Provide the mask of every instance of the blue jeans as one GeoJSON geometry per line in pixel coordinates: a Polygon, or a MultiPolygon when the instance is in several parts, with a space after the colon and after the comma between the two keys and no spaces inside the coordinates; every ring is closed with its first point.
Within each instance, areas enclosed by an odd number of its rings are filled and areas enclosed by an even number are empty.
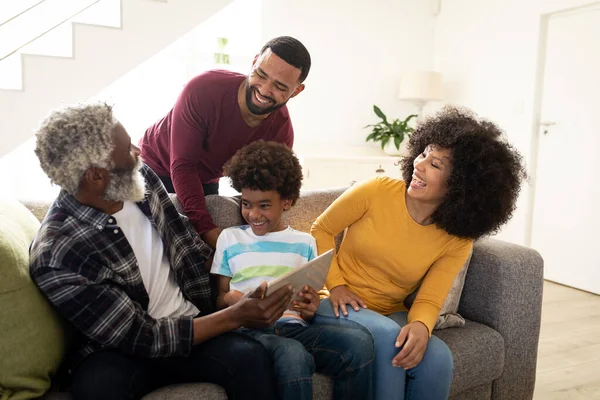
{"type": "Polygon", "coordinates": [[[313,392],[312,383],[312,376],[315,371],[330,376],[334,379],[333,399],[373,399],[374,355],[373,338],[369,333],[361,330],[327,325],[315,326],[280,320],[272,327],[261,330],[243,328],[239,330],[261,342],[271,356],[279,398],[287,400],[296,399],[312,399],[313,392]]]}
{"type": "Polygon", "coordinates": [[[450,350],[442,340],[434,336],[430,338],[422,361],[415,367],[406,371],[402,368],[392,366],[392,360],[400,350],[395,347],[395,342],[401,327],[407,324],[407,312],[400,312],[385,316],[367,309],[362,309],[357,312],[348,306],[348,316],[335,317],[331,303],[328,298],[321,302],[313,323],[317,324],[329,324],[335,326],[359,327],[371,333],[374,339],[376,359],[375,366],[375,398],[379,400],[405,399],[414,400],[440,400],[448,398],[453,374],[453,359],[450,350]]]}

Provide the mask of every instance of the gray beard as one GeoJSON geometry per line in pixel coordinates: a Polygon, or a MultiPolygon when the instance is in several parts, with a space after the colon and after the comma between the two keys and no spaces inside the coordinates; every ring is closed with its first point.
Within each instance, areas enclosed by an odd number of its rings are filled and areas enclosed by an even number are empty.
{"type": "Polygon", "coordinates": [[[138,158],[136,165],[131,171],[124,170],[112,171],[110,173],[110,182],[104,194],[104,199],[110,201],[126,201],[139,202],[144,200],[146,191],[144,178],[140,170],[142,166],[141,158],[138,158]]]}

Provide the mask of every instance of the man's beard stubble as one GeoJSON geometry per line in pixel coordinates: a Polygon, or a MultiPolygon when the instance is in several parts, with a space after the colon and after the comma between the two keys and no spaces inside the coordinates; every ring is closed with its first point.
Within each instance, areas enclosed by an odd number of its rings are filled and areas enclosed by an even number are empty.
{"type": "Polygon", "coordinates": [[[139,202],[144,200],[146,190],[144,177],[141,172],[142,164],[141,158],[138,157],[135,167],[131,170],[111,170],[110,175],[110,182],[106,189],[104,196],[105,200],[112,201],[126,201],[139,202]]]}
{"type": "Polygon", "coordinates": [[[246,80],[245,85],[245,98],[246,104],[251,113],[255,115],[264,115],[269,114],[281,108],[286,105],[287,101],[283,103],[278,104],[275,100],[270,97],[264,96],[271,100],[274,104],[271,106],[264,108],[259,107],[253,103],[252,99],[254,91],[257,90],[249,86],[248,80],[246,80]]]}

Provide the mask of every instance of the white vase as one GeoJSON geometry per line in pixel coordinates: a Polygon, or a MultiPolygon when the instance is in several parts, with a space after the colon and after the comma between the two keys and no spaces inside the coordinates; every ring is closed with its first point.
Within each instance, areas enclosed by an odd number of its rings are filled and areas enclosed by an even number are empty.
{"type": "Polygon", "coordinates": [[[385,153],[391,156],[406,156],[408,155],[407,146],[408,140],[406,139],[401,142],[400,147],[401,148],[397,149],[393,141],[393,140],[388,141],[383,150],[385,153]]]}

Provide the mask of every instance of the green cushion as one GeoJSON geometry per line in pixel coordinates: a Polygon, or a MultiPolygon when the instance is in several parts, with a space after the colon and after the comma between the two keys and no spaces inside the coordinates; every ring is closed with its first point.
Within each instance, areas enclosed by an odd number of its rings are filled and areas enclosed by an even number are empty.
{"type": "Polygon", "coordinates": [[[66,350],[66,332],[62,320],[31,279],[29,273],[29,246],[41,224],[19,201],[8,199],[0,199],[0,399],[20,400],[40,397],[50,386],[50,379],[57,370],[66,350]]]}

